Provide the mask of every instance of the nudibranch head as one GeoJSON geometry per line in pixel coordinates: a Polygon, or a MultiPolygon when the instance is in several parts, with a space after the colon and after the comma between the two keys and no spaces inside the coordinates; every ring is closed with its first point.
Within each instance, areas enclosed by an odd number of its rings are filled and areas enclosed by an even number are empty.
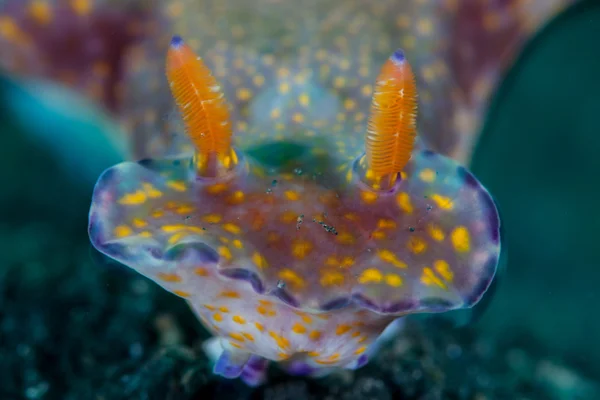
{"type": "Polygon", "coordinates": [[[495,275],[500,253],[500,219],[490,194],[467,169],[436,153],[416,148],[416,88],[413,73],[402,51],[395,52],[384,65],[375,84],[363,155],[339,157],[324,130],[311,148],[296,152],[284,167],[276,168],[251,154],[233,148],[229,109],[220,85],[205,65],[178,36],[173,39],[167,57],[167,79],[194,147],[194,155],[123,163],[106,170],[96,185],[90,212],[89,234],[96,249],[134,269],[189,302],[206,327],[219,338],[226,351],[214,369],[228,378],[251,373],[251,355],[287,363],[292,372],[307,372],[319,367],[357,367],[365,363],[369,347],[394,318],[413,313],[430,313],[472,307],[482,297],[495,275]]]}

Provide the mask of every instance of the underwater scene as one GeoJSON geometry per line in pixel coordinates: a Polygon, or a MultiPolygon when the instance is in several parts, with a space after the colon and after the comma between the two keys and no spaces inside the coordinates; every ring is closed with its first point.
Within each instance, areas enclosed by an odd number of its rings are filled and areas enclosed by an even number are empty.
{"type": "Polygon", "coordinates": [[[600,195],[599,77],[600,2],[591,0],[45,0],[0,0],[0,400],[191,400],[195,399],[488,400],[600,400],[600,263],[596,254],[600,214],[594,208],[600,195]]]}

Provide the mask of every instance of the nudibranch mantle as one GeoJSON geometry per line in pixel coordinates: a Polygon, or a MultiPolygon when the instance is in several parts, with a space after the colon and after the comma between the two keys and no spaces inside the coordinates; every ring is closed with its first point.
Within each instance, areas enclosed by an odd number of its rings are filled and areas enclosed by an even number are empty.
{"type": "Polygon", "coordinates": [[[214,368],[218,374],[258,382],[267,359],[282,362],[291,372],[308,374],[320,369],[334,367],[356,368],[364,364],[378,336],[397,317],[413,313],[431,313],[471,307],[483,296],[495,274],[500,255],[500,218],[490,194],[469,171],[452,160],[427,150],[414,149],[416,98],[413,76],[402,52],[395,52],[384,66],[376,84],[364,153],[350,161],[337,155],[325,138],[312,148],[294,155],[286,167],[276,168],[231,146],[226,102],[215,79],[179,37],[174,38],[167,59],[167,76],[196,150],[194,155],[119,164],[102,173],[94,190],[88,232],[96,249],[145,275],[169,291],[187,300],[202,322],[219,339],[225,351],[214,368]]]}

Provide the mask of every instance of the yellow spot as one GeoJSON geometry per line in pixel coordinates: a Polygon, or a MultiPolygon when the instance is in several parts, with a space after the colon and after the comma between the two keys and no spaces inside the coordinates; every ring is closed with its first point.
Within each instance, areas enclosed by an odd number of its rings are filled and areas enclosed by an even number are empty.
{"type": "Polygon", "coordinates": [[[220,297],[234,298],[238,299],[241,297],[239,293],[235,291],[224,291],[219,294],[220,297]]]}
{"type": "Polygon", "coordinates": [[[372,93],[372,86],[367,84],[368,85],[364,85],[361,90],[362,95],[366,97],[370,97],[372,93]]]}
{"type": "Polygon", "coordinates": [[[362,346],[358,348],[354,353],[354,354],[359,355],[365,352],[367,348],[366,346],[362,346]]]}
{"type": "Polygon", "coordinates": [[[413,212],[413,207],[411,203],[409,195],[405,192],[400,192],[396,197],[397,204],[405,213],[410,214],[413,212]]]}
{"type": "Polygon", "coordinates": [[[180,290],[173,290],[173,293],[181,297],[190,297],[191,295],[190,293],[180,290]]]}
{"type": "Polygon", "coordinates": [[[270,115],[272,119],[276,119],[280,117],[281,113],[281,111],[277,108],[273,108],[270,115]]]}
{"type": "Polygon", "coordinates": [[[351,111],[355,109],[356,107],[356,103],[354,100],[350,99],[346,99],[344,102],[344,108],[349,111],[351,111]]]}
{"type": "Polygon", "coordinates": [[[164,212],[161,210],[154,210],[150,215],[151,217],[156,218],[160,218],[164,216],[164,212]]]}
{"type": "Polygon", "coordinates": [[[221,193],[227,190],[229,186],[227,185],[229,184],[222,183],[218,183],[206,187],[207,192],[210,194],[216,195],[221,193]]]}
{"type": "Polygon", "coordinates": [[[380,219],[378,222],[378,229],[396,229],[397,225],[395,221],[394,220],[386,219],[380,219]]]}
{"type": "Polygon", "coordinates": [[[311,242],[303,239],[295,239],[292,243],[292,253],[295,258],[299,260],[303,260],[311,251],[313,247],[311,242]]]}
{"type": "Polygon", "coordinates": [[[180,282],[183,280],[182,279],[179,275],[172,273],[158,273],[157,275],[158,279],[162,280],[166,282],[180,282]]]}
{"type": "Polygon", "coordinates": [[[269,336],[274,339],[277,344],[280,348],[285,349],[289,348],[289,342],[285,337],[281,336],[276,333],[272,331],[269,331],[269,336]]]}
{"type": "Polygon", "coordinates": [[[446,210],[450,210],[453,208],[453,204],[452,200],[448,197],[442,196],[438,194],[433,194],[432,196],[431,194],[431,199],[442,209],[446,210]]]}
{"type": "Polygon", "coordinates": [[[423,252],[427,249],[427,246],[426,242],[422,239],[414,236],[409,239],[407,246],[409,250],[416,254],[419,254],[423,252]]]}
{"type": "Polygon", "coordinates": [[[218,313],[216,313],[213,315],[213,319],[218,322],[220,322],[224,319],[223,318],[222,314],[218,313]]]}
{"type": "Polygon", "coordinates": [[[259,87],[263,85],[265,81],[265,80],[264,76],[260,75],[257,75],[253,77],[253,81],[254,85],[259,87]]]}
{"type": "Polygon", "coordinates": [[[148,224],[147,222],[143,220],[138,218],[134,218],[132,222],[133,226],[137,228],[143,228],[147,226],[148,224]]]}
{"type": "Polygon", "coordinates": [[[238,249],[242,249],[243,247],[243,245],[241,241],[237,239],[236,239],[232,241],[232,245],[238,249]]]}
{"type": "Polygon", "coordinates": [[[183,215],[190,214],[193,210],[194,212],[194,207],[190,205],[183,205],[176,207],[174,211],[178,214],[183,215]]]}
{"type": "Polygon", "coordinates": [[[347,213],[342,216],[346,219],[347,219],[354,222],[358,221],[359,218],[358,217],[355,213],[347,213]]]}
{"type": "Polygon", "coordinates": [[[195,269],[194,272],[196,275],[205,277],[208,276],[208,272],[205,268],[201,267],[199,267],[195,269]]]}
{"type": "Polygon", "coordinates": [[[252,95],[251,91],[246,88],[242,88],[237,91],[237,95],[238,99],[244,101],[248,100],[251,96],[252,95]]]}
{"type": "Polygon", "coordinates": [[[250,335],[252,334],[246,332],[242,332],[242,334],[246,339],[250,341],[254,341],[255,340],[253,336],[254,335],[250,335]]]}
{"type": "Polygon", "coordinates": [[[267,267],[268,265],[265,258],[259,253],[258,252],[254,252],[254,254],[252,256],[252,260],[257,267],[257,268],[262,270],[263,269],[267,267]]]}
{"type": "Polygon", "coordinates": [[[246,320],[242,317],[238,315],[234,315],[232,318],[232,320],[236,323],[241,324],[245,324],[246,322],[246,320]]]}
{"type": "Polygon", "coordinates": [[[341,324],[337,326],[336,331],[336,335],[340,336],[346,333],[352,329],[351,325],[341,324]]]}
{"type": "Polygon", "coordinates": [[[293,121],[297,123],[301,123],[304,122],[304,116],[300,113],[295,113],[292,117],[293,121]]]}
{"type": "Polygon", "coordinates": [[[285,211],[281,214],[280,219],[283,223],[287,223],[288,224],[293,222],[297,222],[298,216],[299,215],[295,212],[290,210],[286,210],[288,211],[285,211]]]}
{"type": "Polygon", "coordinates": [[[236,191],[227,198],[227,203],[233,205],[241,204],[244,200],[245,196],[243,192],[239,190],[237,191],[236,191]]]}
{"type": "Polygon", "coordinates": [[[128,205],[137,205],[142,204],[146,201],[147,197],[145,193],[140,190],[136,191],[136,192],[124,195],[118,202],[121,204],[128,205]]]}
{"type": "Polygon", "coordinates": [[[303,325],[299,323],[295,323],[292,327],[292,331],[297,334],[302,334],[306,333],[306,329],[303,325]]]}
{"type": "Polygon", "coordinates": [[[378,198],[378,194],[374,192],[368,191],[361,191],[360,194],[362,201],[366,204],[373,204],[378,198]]]}
{"type": "Polygon", "coordinates": [[[309,335],[309,339],[313,341],[319,340],[321,337],[321,332],[316,330],[312,330],[309,335]]]}
{"type": "Polygon", "coordinates": [[[241,228],[238,226],[232,223],[227,223],[223,225],[222,228],[226,231],[233,234],[237,234],[241,233],[241,228]]]}
{"type": "Polygon", "coordinates": [[[340,285],[344,283],[344,276],[342,273],[335,271],[324,271],[322,274],[320,281],[320,284],[325,287],[330,286],[340,285]]]}
{"type": "Polygon", "coordinates": [[[311,351],[307,353],[308,356],[313,357],[317,357],[321,355],[321,353],[316,351],[311,351]]]}
{"type": "Polygon", "coordinates": [[[152,184],[148,183],[142,183],[142,187],[146,194],[149,198],[158,198],[162,196],[163,194],[160,190],[156,189],[152,184]]]}
{"type": "Polygon", "coordinates": [[[436,173],[432,169],[426,168],[419,173],[419,178],[425,182],[431,183],[431,182],[435,181],[436,177],[436,173]]]}
{"type": "Polygon", "coordinates": [[[243,349],[245,347],[237,343],[233,342],[230,341],[229,344],[230,345],[235,348],[239,349],[243,349]]]}
{"type": "Polygon", "coordinates": [[[378,254],[381,260],[385,262],[389,263],[399,268],[406,268],[407,264],[398,259],[396,255],[392,252],[388,250],[384,249],[378,251],[378,254]]]}
{"type": "Polygon", "coordinates": [[[443,289],[447,288],[446,284],[436,275],[435,274],[431,268],[427,267],[426,266],[423,270],[423,274],[421,277],[421,282],[427,286],[436,285],[443,289]]]}
{"type": "Polygon", "coordinates": [[[373,231],[371,236],[372,236],[373,239],[375,239],[379,240],[384,239],[387,237],[385,233],[386,232],[375,230],[377,231],[373,231]]]}
{"type": "Polygon", "coordinates": [[[119,225],[114,229],[113,234],[118,238],[129,236],[133,234],[133,232],[131,228],[125,225],[119,225]]]}
{"type": "Polygon", "coordinates": [[[254,324],[258,331],[259,330],[261,332],[265,331],[264,330],[264,326],[258,322],[255,322],[254,324]]]}
{"type": "Polygon", "coordinates": [[[291,201],[295,201],[299,200],[300,197],[298,193],[294,191],[288,190],[289,191],[285,191],[284,194],[287,199],[291,201]]]}
{"type": "Polygon", "coordinates": [[[300,104],[305,107],[308,107],[310,103],[310,99],[307,93],[302,93],[299,97],[298,99],[300,104]]]}
{"type": "Polygon", "coordinates": [[[214,306],[205,304],[204,307],[209,310],[211,311],[215,311],[216,310],[216,306],[215,308],[214,306]]]}
{"type": "Polygon", "coordinates": [[[245,340],[244,336],[241,334],[236,332],[232,332],[228,335],[235,340],[242,342],[246,341],[245,340]]]}
{"type": "Polygon", "coordinates": [[[356,238],[350,233],[346,231],[341,231],[343,232],[339,232],[337,236],[335,236],[338,243],[346,245],[351,245],[355,244],[356,240],[356,238]]]}
{"type": "Polygon", "coordinates": [[[165,232],[170,233],[182,231],[200,234],[203,234],[204,232],[201,227],[194,226],[190,226],[181,224],[178,224],[174,225],[165,225],[160,228],[165,232]]]}
{"type": "Polygon", "coordinates": [[[303,288],[305,285],[305,281],[293,271],[287,268],[280,271],[279,276],[280,278],[293,286],[297,288],[303,288]]]}
{"type": "Polygon", "coordinates": [[[260,299],[262,300],[258,300],[259,304],[266,306],[273,306],[273,302],[272,302],[268,300],[264,300],[260,299]]]}
{"type": "Polygon", "coordinates": [[[433,224],[430,224],[427,228],[429,234],[432,238],[433,239],[437,241],[443,241],[445,237],[445,235],[443,231],[437,226],[433,224]]]}
{"type": "Polygon", "coordinates": [[[89,0],[71,0],[70,4],[74,12],[80,16],[85,16],[90,14],[92,7],[91,1],[89,0]]]}
{"type": "Polygon", "coordinates": [[[148,238],[152,237],[152,233],[148,231],[144,231],[139,233],[139,236],[144,238],[148,238]]]}
{"type": "Polygon", "coordinates": [[[174,190],[179,192],[183,192],[186,190],[186,186],[184,182],[182,181],[167,181],[166,185],[170,188],[174,190]]]}
{"type": "Polygon", "coordinates": [[[470,235],[468,229],[464,226],[460,226],[456,228],[451,232],[451,240],[454,247],[457,252],[468,252],[470,248],[470,235]]]}
{"type": "Polygon", "coordinates": [[[451,282],[452,282],[454,275],[450,268],[449,264],[444,260],[436,260],[433,264],[435,269],[439,275],[443,277],[446,281],[451,282]]]}
{"type": "Polygon", "coordinates": [[[334,353],[326,360],[315,360],[316,363],[327,365],[329,364],[333,364],[339,361],[340,355],[339,353],[334,353]]]}
{"type": "Polygon", "coordinates": [[[279,87],[279,90],[281,94],[285,94],[289,92],[290,88],[290,87],[289,83],[285,82],[283,83],[281,83],[279,87]]]}
{"type": "Polygon", "coordinates": [[[398,287],[402,285],[402,279],[399,275],[389,273],[391,274],[386,274],[385,279],[386,284],[393,287],[398,287]]]}
{"type": "Polygon", "coordinates": [[[31,17],[39,23],[44,25],[50,22],[52,18],[52,12],[49,5],[48,5],[47,1],[41,0],[35,0],[30,3],[29,10],[31,17]]]}
{"type": "Polygon", "coordinates": [[[378,270],[374,268],[370,268],[362,272],[358,279],[358,282],[362,284],[375,283],[379,283],[382,281],[383,277],[382,273],[378,270]]]}
{"type": "Polygon", "coordinates": [[[211,224],[215,224],[221,222],[222,218],[220,215],[216,214],[207,214],[202,218],[204,222],[211,224]]]}
{"type": "Polygon", "coordinates": [[[222,306],[223,307],[219,307],[219,311],[223,312],[224,313],[228,313],[229,311],[230,310],[226,307],[222,306]]]}

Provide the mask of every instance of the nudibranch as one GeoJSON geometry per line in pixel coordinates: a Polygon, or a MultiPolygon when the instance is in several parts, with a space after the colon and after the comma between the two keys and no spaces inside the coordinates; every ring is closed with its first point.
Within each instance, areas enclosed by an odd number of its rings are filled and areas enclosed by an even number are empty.
{"type": "Polygon", "coordinates": [[[194,148],[192,155],[120,163],[104,172],[96,183],[89,218],[89,235],[94,246],[104,254],[128,266],[186,300],[207,329],[219,340],[223,350],[213,371],[228,378],[241,377],[252,385],[262,381],[268,361],[278,361],[289,373],[313,375],[335,368],[357,368],[365,364],[383,330],[399,317],[417,313],[437,313],[474,306],[484,294],[495,276],[500,254],[500,218],[491,195],[468,170],[451,159],[417,146],[417,91],[413,73],[404,52],[397,49],[384,64],[374,86],[368,122],[362,153],[350,160],[337,154],[339,146],[328,141],[328,131],[317,132],[310,150],[291,155],[291,161],[278,168],[232,146],[233,129],[228,104],[218,80],[178,35],[172,39],[166,59],[166,77],[194,148]]]}

